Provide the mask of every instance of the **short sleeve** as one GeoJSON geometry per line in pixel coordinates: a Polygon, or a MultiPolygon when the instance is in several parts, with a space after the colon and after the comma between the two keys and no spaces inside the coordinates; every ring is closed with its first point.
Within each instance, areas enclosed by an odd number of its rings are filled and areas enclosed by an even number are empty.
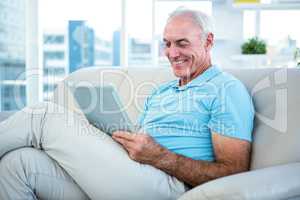
{"type": "Polygon", "coordinates": [[[243,84],[239,80],[231,81],[224,85],[224,87],[220,88],[219,92],[216,96],[211,105],[211,112],[210,119],[208,125],[211,131],[222,135],[240,139],[250,141],[252,141],[252,134],[254,115],[254,109],[251,97],[243,84]]]}
{"type": "Polygon", "coordinates": [[[146,98],[144,105],[143,110],[140,114],[137,121],[138,126],[142,127],[143,126],[145,117],[148,110],[148,104],[150,97],[150,96],[146,98]]]}
{"type": "Polygon", "coordinates": [[[137,125],[141,127],[143,126],[144,122],[144,120],[148,111],[149,103],[154,94],[158,91],[155,89],[153,89],[151,93],[146,99],[144,103],[143,110],[140,114],[137,121],[137,125]]]}

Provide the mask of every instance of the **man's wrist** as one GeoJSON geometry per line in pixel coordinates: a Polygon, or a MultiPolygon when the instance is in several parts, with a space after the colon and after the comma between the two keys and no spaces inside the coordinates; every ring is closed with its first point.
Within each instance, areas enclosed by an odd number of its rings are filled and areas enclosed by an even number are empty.
{"type": "Polygon", "coordinates": [[[174,153],[165,148],[161,147],[161,152],[157,159],[156,160],[153,164],[153,166],[164,171],[174,171],[170,168],[174,168],[176,165],[177,155],[174,153]]]}

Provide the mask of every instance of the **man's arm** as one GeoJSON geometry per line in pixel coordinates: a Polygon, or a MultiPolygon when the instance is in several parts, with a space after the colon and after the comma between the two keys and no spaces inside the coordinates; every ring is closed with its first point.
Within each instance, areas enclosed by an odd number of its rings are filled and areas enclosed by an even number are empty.
{"type": "Polygon", "coordinates": [[[210,162],[198,160],[194,160],[171,152],[166,153],[164,158],[155,164],[155,168],[156,167],[174,176],[180,180],[192,186],[196,186],[205,182],[221,177],[241,172],[248,170],[249,166],[250,152],[250,146],[251,146],[249,142],[227,137],[217,134],[213,134],[212,137],[213,144],[215,156],[215,162],[210,162]]]}
{"type": "Polygon", "coordinates": [[[249,170],[251,144],[247,141],[241,140],[220,135],[216,133],[212,133],[212,139],[215,156],[215,161],[211,162],[196,160],[179,155],[169,151],[158,144],[147,134],[132,134],[124,132],[118,132],[113,134],[113,138],[124,146],[124,147],[128,152],[130,157],[134,160],[145,164],[149,164],[167,173],[192,186],[196,186],[205,182],[221,177],[249,170]]]}

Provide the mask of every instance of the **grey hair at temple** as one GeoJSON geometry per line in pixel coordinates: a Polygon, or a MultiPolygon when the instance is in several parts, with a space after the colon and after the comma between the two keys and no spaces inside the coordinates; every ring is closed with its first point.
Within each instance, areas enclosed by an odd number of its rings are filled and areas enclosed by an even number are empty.
{"type": "Polygon", "coordinates": [[[167,22],[168,22],[174,17],[184,15],[190,16],[194,21],[197,25],[199,25],[202,31],[203,32],[202,37],[204,36],[207,37],[208,33],[212,33],[213,31],[213,27],[211,18],[206,14],[200,11],[189,9],[183,7],[179,7],[171,13],[169,15],[167,22]]]}

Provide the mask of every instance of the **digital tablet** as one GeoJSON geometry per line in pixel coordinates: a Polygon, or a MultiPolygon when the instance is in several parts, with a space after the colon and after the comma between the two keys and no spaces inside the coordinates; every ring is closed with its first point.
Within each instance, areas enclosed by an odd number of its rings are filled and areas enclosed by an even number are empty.
{"type": "Polygon", "coordinates": [[[122,103],[116,90],[113,86],[107,86],[91,87],[82,86],[74,88],[74,96],[78,104],[90,123],[104,132],[111,135],[115,131],[120,130],[132,132],[134,130],[133,125],[130,120],[127,114],[126,109],[122,103]]]}

